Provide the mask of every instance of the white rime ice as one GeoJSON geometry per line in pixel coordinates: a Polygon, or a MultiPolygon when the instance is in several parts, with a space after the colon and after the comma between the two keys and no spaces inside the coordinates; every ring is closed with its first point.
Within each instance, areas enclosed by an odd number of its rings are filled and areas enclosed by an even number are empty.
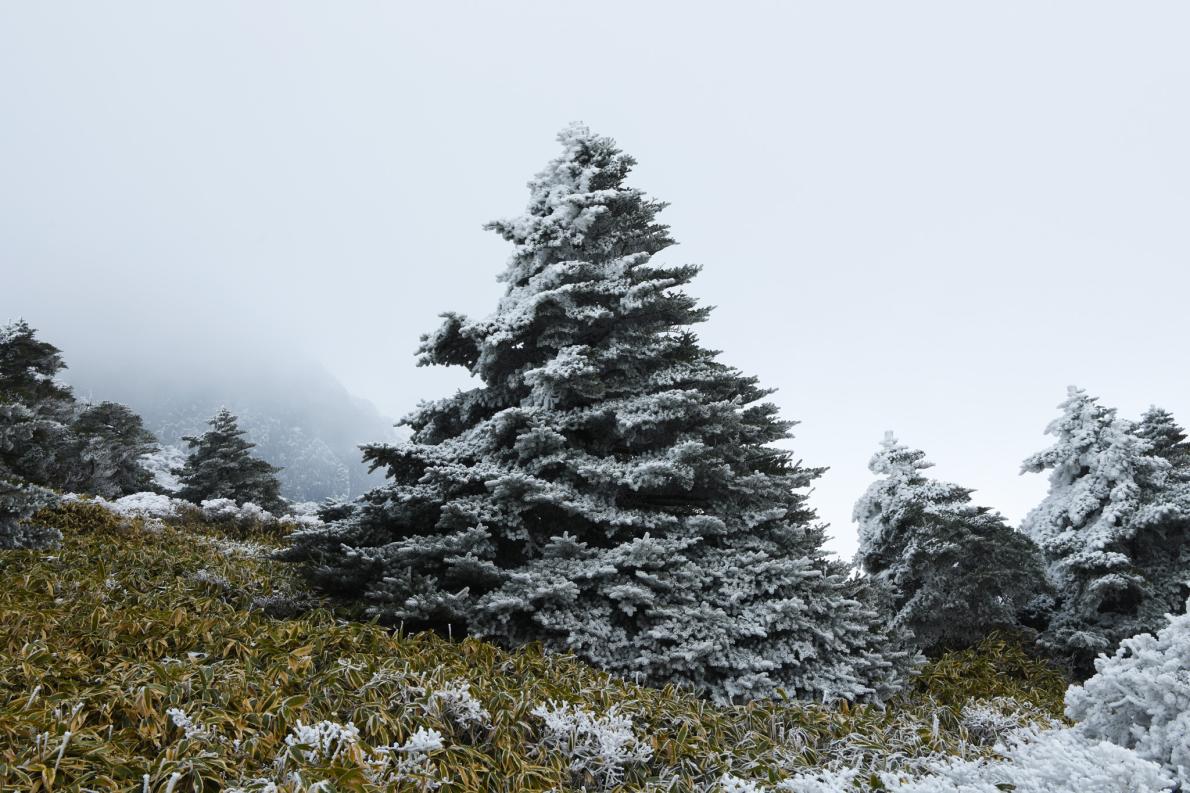
{"type": "Polygon", "coordinates": [[[1182,787],[1190,789],[1190,614],[1170,617],[1169,624],[1154,635],[1146,633],[1124,640],[1113,657],[1102,656],[1094,661],[1097,673],[1080,686],[1072,686],[1066,694],[1067,716],[1077,721],[1088,735],[1134,749],[1142,757],[1160,764],[1177,778],[1182,787]]]}
{"type": "Polygon", "coordinates": [[[889,432],[868,466],[879,478],[857,503],[853,514],[859,528],[858,564],[890,592],[895,624],[910,632],[923,650],[970,645],[997,628],[1012,628],[1043,585],[1043,569],[1037,548],[1028,538],[1012,530],[998,513],[971,503],[971,489],[929,478],[923,472],[932,466],[923,452],[901,445],[889,432]]]}
{"type": "Polygon", "coordinates": [[[483,385],[422,406],[405,420],[414,432],[409,443],[365,447],[367,460],[388,472],[389,483],[367,495],[330,528],[296,533],[289,556],[305,563],[314,582],[331,591],[368,599],[373,615],[412,627],[451,628],[509,643],[537,640],[644,683],[686,685],[722,701],[772,695],[780,688],[799,697],[868,697],[892,690],[910,655],[887,643],[844,566],[823,553],[824,528],[805,501],[808,487],[819,474],[770,444],[789,437],[790,422],[781,421],[757,381],[718,361],[689,329],[709,314],[681,289],[699,268],[658,263],[653,257],[674,243],[656,216],[665,206],[625,183],[634,161],[611,141],[575,124],[558,136],[564,150],[531,183],[529,209],[519,217],[489,225],[513,245],[514,254],[501,278],[508,288],[495,313],[480,321],[448,313],[439,329],[421,340],[421,364],[465,366],[483,385]]]}
{"type": "Polygon", "coordinates": [[[1026,517],[1022,529],[1038,543],[1045,555],[1058,602],[1040,642],[1051,652],[1066,659],[1080,672],[1089,671],[1096,654],[1113,651],[1123,638],[1159,627],[1166,612],[1180,609],[1188,593],[1186,582],[1190,561],[1187,527],[1190,523],[1190,493],[1187,489],[1184,446],[1180,446],[1180,430],[1164,412],[1146,414],[1140,425],[1118,418],[1115,410],[1103,406],[1080,389],[1071,386],[1060,416],[1046,430],[1057,439],[1053,446],[1025,460],[1023,471],[1050,471],[1050,490],[1044,501],[1026,517]]]}

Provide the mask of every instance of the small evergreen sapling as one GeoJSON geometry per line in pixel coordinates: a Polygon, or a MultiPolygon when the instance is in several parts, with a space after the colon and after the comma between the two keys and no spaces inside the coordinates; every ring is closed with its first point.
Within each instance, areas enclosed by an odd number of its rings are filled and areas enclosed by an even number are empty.
{"type": "Polygon", "coordinates": [[[994,630],[1018,627],[1020,614],[1041,589],[1044,577],[1040,555],[1032,541],[1010,528],[1000,514],[971,503],[972,490],[925,476],[922,472],[931,467],[923,452],[903,446],[889,432],[868,465],[872,472],[883,477],[872,484],[855,506],[854,517],[859,526],[858,564],[868,574],[891,590],[894,624],[909,630],[920,648],[933,651],[972,645],[994,630]]]}
{"type": "Polygon", "coordinates": [[[821,471],[803,467],[773,443],[789,437],[789,428],[756,380],[720,362],[689,329],[709,314],[682,290],[699,268],[653,260],[674,242],[657,216],[664,206],[625,182],[634,161],[610,139],[573,125],[558,136],[564,151],[530,183],[530,203],[523,216],[489,224],[514,247],[502,279],[508,288],[494,314],[480,321],[449,313],[439,330],[422,338],[420,364],[465,366],[482,385],[421,407],[406,419],[414,434],[407,444],[365,446],[365,459],[388,472],[389,483],[369,493],[333,527],[294,534],[290,558],[304,561],[315,583],[329,590],[367,599],[374,615],[411,627],[453,627],[512,644],[537,640],[644,683],[681,683],[720,700],[773,695],[778,688],[801,697],[864,697],[889,688],[911,656],[886,646],[874,613],[854,597],[846,568],[824,556],[824,528],[806,502],[807,488],[821,471]]]}
{"type": "Polygon", "coordinates": [[[251,502],[271,512],[282,512],[285,505],[279,494],[279,483],[275,474],[280,470],[250,454],[254,445],[244,439],[244,431],[237,426],[237,418],[226,408],[222,408],[209,422],[210,430],[199,436],[188,436],[183,439],[191,450],[179,478],[182,486],[176,496],[194,503],[216,499],[229,499],[240,505],[251,502]]]}

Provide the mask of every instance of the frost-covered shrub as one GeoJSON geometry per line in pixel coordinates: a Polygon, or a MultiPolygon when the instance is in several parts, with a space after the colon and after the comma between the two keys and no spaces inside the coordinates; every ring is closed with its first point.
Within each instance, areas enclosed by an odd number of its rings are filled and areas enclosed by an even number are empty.
{"type": "Polygon", "coordinates": [[[310,725],[304,724],[299,720],[285,739],[289,754],[298,753],[306,763],[316,763],[335,760],[345,751],[356,744],[360,738],[358,728],[352,723],[342,724],[326,720],[310,725]]]}
{"type": "MultiPolygon", "coordinates": [[[[1063,728],[1042,730],[1028,729],[1018,731],[1006,739],[993,757],[972,759],[938,756],[924,773],[910,775],[889,773],[879,774],[881,789],[893,793],[1050,793],[1161,793],[1170,789],[1172,781],[1158,765],[1142,758],[1131,750],[1106,742],[1090,740],[1077,729],[1063,728]]],[[[776,790],[785,793],[854,793],[856,781],[867,780],[852,768],[799,774],[777,785],[776,790]]]]}
{"type": "Polygon", "coordinates": [[[175,726],[181,729],[186,739],[191,740],[205,740],[209,735],[207,729],[193,719],[180,708],[171,708],[167,710],[167,715],[175,726]]]}
{"type": "Polygon", "coordinates": [[[1158,793],[1169,789],[1171,781],[1157,765],[1146,760],[1129,750],[1106,742],[1089,740],[1078,729],[1024,730],[1010,737],[999,749],[1000,757],[987,760],[939,761],[930,776],[914,780],[883,779],[885,786],[891,793],[998,793],[1009,789],[1017,793],[1158,793]]]}
{"type": "Polygon", "coordinates": [[[652,748],[636,736],[631,719],[617,712],[614,706],[605,716],[598,716],[584,708],[566,703],[551,703],[534,708],[533,715],[543,720],[542,746],[548,750],[558,752],[567,758],[573,782],[577,786],[595,785],[602,789],[610,790],[623,782],[627,773],[646,764],[652,757],[652,748]]]}
{"type": "Polygon", "coordinates": [[[266,525],[274,523],[276,519],[273,514],[253,502],[238,504],[234,499],[220,498],[204,500],[200,505],[201,514],[204,521],[215,523],[229,523],[241,526],[266,525]]]}
{"type": "Polygon", "coordinates": [[[139,492],[110,501],[96,500],[99,504],[104,504],[115,513],[127,517],[166,519],[178,517],[195,508],[191,503],[165,495],[152,492],[139,492]]]}
{"type": "Polygon", "coordinates": [[[1072,686],[1067,693],[1067,715],[1078,722],[1085,734],[1133,749],[1142,757],[1155,761],[1174,774],[1184,788],[1190,789],[1190,613],[1171,618],[1169,624],[1155,635],[1143,634],[1124,640],[1114,656],[1098,658],[1095,663],[1097,673],[1080,686],[1072,686]]]}
{"type": "Polygon", "coordinates": [[[29,484],[17,484],[0,478],[0,549],[43,549],[55,546],[63,538],[57,527],[41,525],[30,520],[39,510],[54,503],[56,497],[50,491],[29,484]]]}
{"type": "MultiPolygon", "coordinates": [[[[351,721],[346,724],[325,720],[308,725],[299,721],[285,740],[285,748],[273,763],[279,773],[287,773],[290,780],[301,780],[299,766],[325,766],[333,764],[358,767],[371,784],[383,789],[394,789],[406,783],[416,783],[418,790],[435,790],[439,785],[428,755],[444,747],[442,735],[434,729],[418,728],[402,743],[368,749],[361,742],[358,728],[351,721]]],[[[268,790],[269,780],[254,780],[249,789],[268,790]]]]}
{"type": "Polygon", "coordinates": [[[475,731],[491,727],[491,715],[473,694],[468,683],[459,679],[434,690],[429,697],[441,709],[447,720],[466,731],[475,731]]]}
{"type": "Polygon", "coordinates": [[[288,530],[317,528],[323,524],[316,515],[304,514],[275,514],[252,502],[237,504],[233,499],[212,499],[203,501],[200,506],[201,519],[208,523],[228,525],[243,528],[280,528],[288,530]]]}
{"type": "Polygon", "coordinates": [[[960,714],[960,724],[965,729],[972,742],[978,745],[993,745],[1005,739],[1016,731],[1028,726],[1045,725],[1052,727],[1060,726],[1058,721],[1035,705],[1006,697],[998,697],[988,700],[972,700],[965,704],[960,714]]]}

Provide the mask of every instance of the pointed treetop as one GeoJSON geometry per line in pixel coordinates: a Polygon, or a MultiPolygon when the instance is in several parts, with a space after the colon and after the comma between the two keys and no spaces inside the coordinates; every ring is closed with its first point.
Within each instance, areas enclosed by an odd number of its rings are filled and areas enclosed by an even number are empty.
{"type": "Polygon", "coordinates": [[[1176,421],[1170,412],[1156,406],[1151,406],[1143,415],[1135,427],[1135,434],[1150,443],[1152,454],[1168,457],[1186,454],[1186,432],[1176,421]]]}
{"type": "Polygon", "coordinates": [[[613,138],[595,135],[583,124],[573,123],[557,135],[564,150],[529,182],[530,201],[525,213],[516,218],[493,221],[484,227],[497,231],[515,246],[515,252],[500,279],[515,284],[523,283],[550,263],[578,259],[590,261],[640,254],[652,255],[674,243],[665,225],[654,222],[654,218],[667,204],[649,199],[641,190],[624,186],[624,181],[637,161],[620,150],[613,138]],[[622,221],[613,226],[605,221],[613,213],[622,221]],[[632,222],[624,224],[626,215],[632,222]]]}
{"type": "Polygon", "coordinates": [[[59,349],[50,343],[37,339],[35,330],[25,320],[21,319],[4,326],[0,326],[0,396],[7,394],[34,401],[48,398],[67,399],[71,397],[71,390],[54,379],[66,367],[59,349]]]}
{"type": "Polygon", "coordinates": [[[891,476],[895,474],[907,472],[911,473],[933,467],[933,463],[927,460],[924,452],[919,450],[911,449],[899,442],[892,431],[886,431],[877,452],[871,457],[868,466],[873,473],[891,476]]]}

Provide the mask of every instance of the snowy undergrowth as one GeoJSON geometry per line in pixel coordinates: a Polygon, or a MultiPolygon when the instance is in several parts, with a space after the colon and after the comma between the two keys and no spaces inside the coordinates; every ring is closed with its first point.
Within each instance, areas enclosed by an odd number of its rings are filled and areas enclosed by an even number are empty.
{"type": "Polygon", "coordinates": [[[71,494],[63,498],[68,501],[88,501],[98,505],[123,518],[139,518],[157,520],[195,520],[206,523],[240,527],[278,528],[287,531],[302,528],[312,528],[322,525],[316,513],[317,506],[306,503],[294,504],[291,514],[276,515],[251,502],[239,504],[230,499],[212,499],[203,501],[199,505],[164,494],[149,492],[141,492],[110,500],[104,498],[71,494]]]}
{"type": "MultiPolygon", "coordinates": [[[[434,635],[405,636],[374,625],[343,620],[322,607],[279,618],[253,604],[291,588],[290,567],[195,541],[195,525],[169,520],[152,533],[81,501],[60,515],[65,539],[55,554],[25,551],[0,554],[0,573],[22,586],[0,588],[0,788],[31,789],[41,769],[56,766],[55,789],[70,789],[102,776],[122,790],[237,789],[252,793],[507,790],[662,790],[850,793],[877,785],[909,793],[991,793],[1012,786],[1027,793],[1071,793],[1054,775],[1067,774],[1081,793],[1153,793],[1164,784],[1160,769],[1128,749],[1103,745],[1078,729],[1046,729],[1056,715],[1045,668],[994,643],[930,663],[910,697],[883,708],[772,701],[720,708],[678,689],[650,689],[603,674],[575,660],[532,647],[510,653],[479,641],[450,642],[434,635]]],[[[224,536],[214,526],[197,535],[205,539],[224,536]]]]}
{"type": "Polygon", "coordinates": [[[1060,793],[1161,793],[1172,790],[1174,780],[1158,765],[1139,756],[1136,752],[1109,742],[1091,739],[1081,728],[1024,728],[1011,732],[997,747],[993,757],[965,758],[939,755],[926,761],[918,773],[867,773],[850,767],[802,772],[771,787],[727,774],[720,781],[720,793],[853,793],[858,790],[876,789],[893,793],[1060,793]]]}
{"type": "Polygon", "coordinates": [[[1095,663],[1097,673],[1081,686],[1072,686],[1067,693],[1067,715],[1079,722],[1088,735],[1134,749],[1138,755],[1158,763],[1175,776],[1183,788],[1190,789],[1190,613],[1170,617],[1169,624],[1155,635],[1143,634],[1126,640],[1112,657],[1101,656],[1095,663]]]}

